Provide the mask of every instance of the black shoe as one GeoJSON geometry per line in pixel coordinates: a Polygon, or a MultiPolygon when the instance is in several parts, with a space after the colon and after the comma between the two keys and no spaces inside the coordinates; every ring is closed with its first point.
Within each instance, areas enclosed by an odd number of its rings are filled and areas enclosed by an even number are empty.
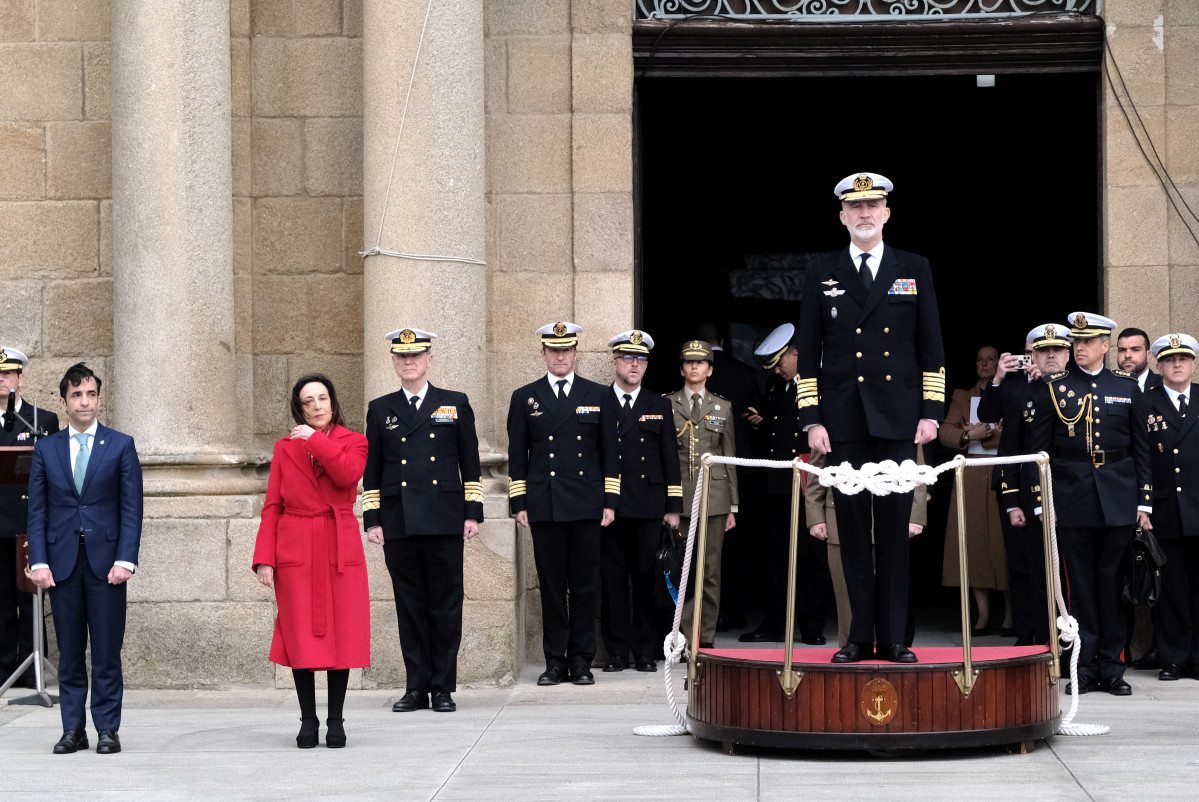
{"type": "Polygon", "coordinates": [[[392,707],[392,712],[411,712],[417,710],[429,708],[429,698],[427,693],[414,690],[408,690],[392,707]]]}
{"type": "Polygon", "coordinates": [[[121,752],[121,746],[118,734],[116,730],[108,729],[98,731],[96,751],[99,754],[113,754],[121,752]]]}
{"type": "Polygon", "coordinates": [[[593,674],[589,667],[585,665],[577,665],[570,670],[570,679],[572,684],[582,686],[595,685],[595,680],[593,674]]]}
{"type": "Polygon", "coordinates": [[[626,667],[625,659],[621,658],[611,658],[604,666],[602,670],[606,673],[614,673],[623,671],[626,667]]]}
{"type": "Polygon", "coordinates": [[[69,754],[74,753],[81,749],[87,750],[89,747],[86,730],[82,728],[75,730],[64,730],[62,736],[53,748],[53,754],[69,754]]]}
{"type": "Polygon", "coordinates": [[[447,713],[456,711],[456,705],[448,691],[436,690],[432,692],[432,709],[436,712],[447,713]]]}
{"type": "Polygon", "coordinates": [[[709,641],[701,641],[698,648],[705,649],[714,649],[715,647],[714,643],[709,641]]]}
{"type": "Polygon", "coordinates": [[[344,748],[346,744],[346,736],[344,728],[344,719],[326,719],[327,730],[326,737],[326,744],[327,748],[344,748]]]}
{"type": "Polygon", "coordinates": [[[881,660],[898,663],[917,663],[917,656],[905,645],[901,643],[894,643],[885,645],[879,647],[877,657],[881,660]]]}
{"type": "MultiPolygon", "coordinates": [[[[1085,675],[1079,677],[1078,692],[1080,695],[1088,693],[1099,689],[1099,682],[1095,678],[1085,675]]],[[[1065,689],[1066,694],[1072,694],[1072,687],[1071,683],[1067,683],[1065,689]]]]}
{"type": "Polygon", "coordinates": [[[1018,647],[1025,646],[1031,646],[1036,644],[1033,637],[1027,636],[1019,636],[1016,640],[1014,645],[1018,647]]]}
{"type": "Polygon", "coordinates": [[[874,652],[872,644],[864,644],[849,642],[835,653],[831,661],[833,663],[854,663],[874,658],[874,652]]]}
{"type": "Polygon", "coordinates": [[[1158,675],[1158,679],[1162,681],[1175,681],[1180,679],[1183,675],[1182,670],[1178,664],[1171,663],[1163,666],[1158,675]]]}
{"type": "Polygon", "coordinates": [[[825,637],[821,634],[816,634],[814,635],[803,635],[800,639],[802,643],[809,645],[825,645],[827,641],[825,637]]]}
{"type": "Polygon", "coordinates": [[[782,633],[759,626],[757,629],[742,634],[738,637],[739,642],[751,643],[778,642],[783,640],[782,633]]]}
{"type": "Polygon", "coordinates": [[[564,669],[558,666],[549,666],[538,678],[537,685],[542,686],[555,686],[560,684],[563,680],[568,678],[567,673],[564,669]]]}
{"type": "Polygon", "coordinates": [[[315,748],[318,744],[319,720],[315,718],[301,718],[302,725],[299,732],[296,737],[297,747],[301,749],[308,749],[315,748]]]}
{"type": "Polygon", "coordinates": [[[657,670],[656,661],[651,658],[636,658],[635,663],[637,672],[656,672],[657,670]]]}
{"type": "Polygon", "coordinates": [[[1153,648],[1140,658],[1135,660],[1131,663],[1130,668],[1137,670],[1147,670],[1160,669],[1164,667],[1157,649],[1153,648]]]}
{"type": "Polygon", "coordinates": [[[1112,675],[1102,679],[1098,684],[1098,688],[1114,696],[1128,696],[1132,695],[1132,688],[1121,676],[1112,675]]]}

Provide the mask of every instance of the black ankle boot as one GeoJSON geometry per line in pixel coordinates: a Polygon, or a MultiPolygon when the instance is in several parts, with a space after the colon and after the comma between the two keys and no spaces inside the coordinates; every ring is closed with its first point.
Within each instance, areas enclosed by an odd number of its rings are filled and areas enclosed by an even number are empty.
{"type": "Polygon", "coordinates": [[[346,744],[346,736],[344,728],[344,719],[340,718],[335,719],[331,718],[327,720],[326,746],[329,748],[343,748],[346,744]]]}
{"type": "Polygon", "coordinates": [[[303,749],[308,749],[315,748],[318,744],[319,719],[313,718],[301,718],[302,726],[296,738],[297,747],[303,749]]]}

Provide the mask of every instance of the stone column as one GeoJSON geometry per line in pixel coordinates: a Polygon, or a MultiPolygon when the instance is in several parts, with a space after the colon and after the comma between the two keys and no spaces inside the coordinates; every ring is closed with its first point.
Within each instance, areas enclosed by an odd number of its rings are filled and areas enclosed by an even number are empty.
{"type": "MultiPolygon", "coordinates": [[[[432,0],[398,153],[396,145],[409,80],[428,6],[427,0],[364,0],[364,245],[402,253],[484,260],[485,238],[484,180],[483,0],[432,0]]],[[[382,335],[399,326],[415,326],[437,333],[432,381],[438,385],[466,392],[476,404],[484,402],[486,391],[486,275],[484,266],[443,260],[414,260],[373,254],[364,265],[364,376],[366,400],[399,389],[382,335]]],[[[486,437],[488,417],[479,415],[480,434],[486,437]]]]}
{"type": "MultiPolygon", "coordinates": [[[[239,462],[229,456],[235,441],[239,411],[235,400],[232,209],[230,35],[228,5],[207,0],[112,0],[112,122],[115,355],[114,394],[107,401],[112,424],[134,436],[146,466],[220,466],[239,462]]],[[[155,480],[147,474],[147,489],[153,491],[155,480]]]]}

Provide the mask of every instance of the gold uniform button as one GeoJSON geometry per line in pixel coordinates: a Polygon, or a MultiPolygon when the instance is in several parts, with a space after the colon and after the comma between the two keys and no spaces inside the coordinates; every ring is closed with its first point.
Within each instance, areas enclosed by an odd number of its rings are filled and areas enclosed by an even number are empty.
{"type": "Polygon", "coordinates": [[[579,452],[577,456],[580,458],[582,458],[583,454],[579,452]]]}
{"type": "Polygon", "coordinates": [[[555,455],[551,452],[550,454],[549,452],[549,458],[552,459],[553,459],[555,455]]]}
{"type": "Polygon", "coordinates": [[[581,435],[577,435],[576,438],[577,440],[581,441],[582,438],[581,435]]]}
{"type": "Polygon", "coordinates": [[[430,459],[431,462],[435,462],[435,456],[431,456],[430,459]]]}
{"type": "Polygon", "coordinates": [[[438,483],[437,480],[432,480],[432,484],[435,485],[439,484],[438,483]]]}
{"type": "Polygon", "coordinates": [[[1173,451],[1174,454],[1178,454],[1179,453],[1178,449],[1174,448],[1173,451]]]}
{"type": "Polygon", "coordinates": [[[407,486],[407,482],[406,481],[402,481],[401,484],[402,487],[406,487],[407,486]]]}
{"type": "Polygon", "coordinates": [[[640,438],[640,442],[644,443],[645,441],[645,439],[644,438],[640,438]]]}
{"type": "Polygon", "coordinates": [[[645,479],[646,478],[645,475],[641,475],[640,477],[641,479],[645,479]]]}
{"type": "Polygon", "coordinates": [[[406,441],[406,437],[402,437],[401,440],[402,443],[405,443],[406,441]]]}
{"type": "Polygon", "coordinates": [[[890,356],[889,351],[885,351],[884,353],[884,357],[888,357],[890,356]]]}
{"type": "Polygon", "coordinates": [[[858,379],[859,382],[864,382],[864,376],[859,376],[858,379]]]}
{"type": "Polygon", "coordinates": [[[431,439],[435,438],[435,433],[430,433],[430,435],[429,435],[431,439]]]}
{"type": "Polygon", "coordinates": [[[856,356],[857,358],[861,358],[862,356],[862,352],[856,352],[856,356]]]}
{"type": "Polygon", "coordinates": [[[1180,473],[1180,469],[1176,467],[1175,469],[1175,473],[1180,473]]]}
{"type": "Polygon", "coordinates": [[[581,471],[579,473],[580,476],[583,476],[585,472],[581,471]]]}
{"type": "Polygon", "coordinates": [[[643,455],[641,458],[641,461],[645,461],[645,457],[643,455]]]}
{"type": "Polygon", "coordinates": [[[889,327],[885,327],[883,330],[884,333],[889,333],[890,330],[889,327]]]}
{"type": "Polygon", "coordinates": [[[889,382],[890,381],[892,380],[892,377],[889,375],[888,374],[885,378],[885,380],[889,382]]]}
{"type": "Polygon", "coordinates": [[[862,332],[861,328],[857,328],[855,331],[856,334],[861,334],[862,332]]]}
{"type": "Polygon", "coordinates": [[[551,434],[548,438],[549,441],[553,441],[554,439],[554,438],[551,434]]]}
{"type": "Polygon", "coordinates": [[[1101,432],[1095,432],[1093,436],[1097,438],[1100,437],[1101,432]]]}
{"type": "Polygon", "coordinates": [[[552,477],[556,476],[556,474],[553,470],[552,472],[551,470],[550,475],[552,477]]]}
{"type": "MultiPolygon", "coordinates": [[[[1176,487],[1176,491],[1180,493],[1182,492],[1182,488],[1180,487],[1176,487]]],[[[1148,499],[1148,495],[1146,498],[1148,499]]]]}
{"type": "Polygon", "coordinates": [[[401,462],[402,465],[406,465],[407,464],[407,460],[406,459],[402,459],[401,462]]]}
{"type": "Polygon", "coordinates": [[[792,453],[795,454],[797,453],[797,451],[796,449],[792,449],[792,453]]]}

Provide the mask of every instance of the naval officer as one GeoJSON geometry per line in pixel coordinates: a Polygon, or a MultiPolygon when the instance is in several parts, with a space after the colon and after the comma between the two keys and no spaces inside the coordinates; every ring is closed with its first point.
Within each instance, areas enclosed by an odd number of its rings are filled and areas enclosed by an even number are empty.
{"type": "Polygon", "coordinates": [[[542,355],[547,371],[545,376],[514,391],[510,401],[507,421],[509,465],[509,507],[518,524],[530,528],[541,597],[545,670],[538,678],[539,686],[557,685],[568,678],[575,685],[593,685],[591,666],[596,651],[595,620],[599,609],[601,532],[612,522],[620,493],[620,487],[615,425],[605,425],[608,412],[600,403],[608,388],[575,374],[581,326],[561,321],[538,328],[542,355]]]}
{"type": "MultiPolygon", "coordinates": [[[[827,454],[830,465],[848,463],[857,468],[868,462],[917,460],[917,447],[934,439],[945,411],[944,354],[930,265],[924,257],[891,248],[883,242],[883,228],[890,216],[888,197],[894,183],[875,172],[847,176],[834,189],[841,206],[840,219],[850,235],[849,247],[807,269],[798,336],[798,404],[801,424],[812,450],[827,454]]],[[[849,642],[834,655],[834,663],[855,662],[873,657],[894,662],[916,662],[916,656],[904,644],[909,593],[908,525],[913,493],[873,496],[866,492],[850,495],[834,490],[843,565],[852,612],[849,642]],[[874,524],[874,549],[871,545],[871,520],[874,524]]]]}
{"type": "Polygon", "coordinates": [[[370,542],[381,545],[392,581],[401,647],[406,670],[406,693],[392,706],[395,713],[431,708],[439,713],[457,710],[451,695],[456,689],[456,669],[462,629],[464,541],[477,535],[483,516],[481,469],[474,414],[466,394],[434,387],[426,378],[433,363],[432,343],[437,335],[417,328],[403,328],[387,333],[393,367],[401,381],[402,389],[372,400],[368,406],[366,433],[369,449],[363,479],[363,519],[370,542]]]}

